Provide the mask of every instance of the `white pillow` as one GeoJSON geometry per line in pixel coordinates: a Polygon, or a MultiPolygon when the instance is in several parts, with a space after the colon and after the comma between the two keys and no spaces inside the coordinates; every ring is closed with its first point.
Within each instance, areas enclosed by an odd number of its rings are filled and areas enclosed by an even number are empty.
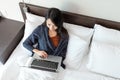
{"type": "Polygon", "coordinates": [[[95,24],[94,29],[95,27],[94,37],[93,35],[93,40],[97,40],[98,41],[107,43],[116,45],[120,45],[120,31],[118,31],[114,29],[107,28],[97,24],[95,24]]]}
{"type": "Polygon", "coordinates": [[[84,40],[83,40],[79,37],[73,34],[69,33],[69,40],[67,53],[66,58],[64,62],[65,63],[67,68],[79,69],[78,68],[80,67],[81,63],[82,60],[85,54],[87,54],[88,48],[88,43],[84,40]]]}
{"type": "Polygon", "coordinates": [[[90,39],[93,33],[93,29],[91,28],[89,28],[79,25],[72,24],[68,23],[64,23],[64,27],[68,30],[67,31],[73,34],[75,34],[75,35],[80,37],[86,41],[90,41],[90,39]]]}
{"type": "Polygon", "coordinates": [[[38,25],[39,25],[41,24],[37,24],[28,20],[26,20],[24,33],[23,41],[32,33],[34,29],[38,27],[38,25]]]}
{"type": "Polygon", "coordinates": [[[36,15],[28,12],[26,12],[26,16],[27,20],[28,20],[35,23],[40,23],[41,25],[41,22],[44,22],[45,18],[41,16],[36,15]]]}
{"type": "Polygon", "coordinates": [[[24,34],[23,41],[32,33],[34,29],[38,27],[38,25],[40,25],[44,22],[45,18],[43,17],[38,16],[30,13],[26,12],[26,17],[27,17],[26,21],[24,34]]]}
{"type": "Polygon", "coordinates": [[[88,69],[94,72],[100,73],[105,75],[117,78],[120,78],[120,44],[118,47],[117,45],[115,46],[116,45],[107,44],[95,41],[93,42],[92,43],[89,56],[89,60],[87,66],[88,69]]]}
{"type": "Polygon", "coordinates": [[[94,72],[100,73],[106,75],[113,77],[120,78],[120,62],[119,64],[120,60],[120,31],[115,30],[113,29],[107,28],[103,26],[96,24],[95,25],[95,30],[92,41],[90,50],[88,63],[87,65],[88,69],[94,72]]]}
{"type": "Polygon", "coordinates": [[[89,49],[90,40],[93,33],[93,29],[89,28],[86,28],[82,26],[72,24],[66,23],[64,23],[64,26],[67,30],[69,34],[69,41],[66,55],[66,59],[64,61],[65,66],[66,64],[66,68],[77,69],[80,67],[83,57],[88,53],[89,49]]]}

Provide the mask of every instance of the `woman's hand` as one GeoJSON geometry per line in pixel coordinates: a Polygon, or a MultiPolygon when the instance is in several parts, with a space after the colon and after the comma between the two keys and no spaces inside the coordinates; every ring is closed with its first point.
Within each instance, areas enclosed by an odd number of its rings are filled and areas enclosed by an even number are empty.
{"type": "Polygon", "coordinates": [[[41,57],[43,58],[47,58],[48,56],[48,55],[45,51],[41,51],[37,49],[33,49],[33,52],[37,54],[41,57]]]}

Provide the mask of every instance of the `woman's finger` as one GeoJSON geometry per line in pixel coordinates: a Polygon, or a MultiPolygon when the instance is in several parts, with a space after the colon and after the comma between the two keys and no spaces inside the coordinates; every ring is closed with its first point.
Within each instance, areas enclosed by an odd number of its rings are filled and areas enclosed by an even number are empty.
{"type": "Polygon", "coordinates": [[[46,52],[44,52],[44,58],[47,58],[48,56],[46,52]]]}

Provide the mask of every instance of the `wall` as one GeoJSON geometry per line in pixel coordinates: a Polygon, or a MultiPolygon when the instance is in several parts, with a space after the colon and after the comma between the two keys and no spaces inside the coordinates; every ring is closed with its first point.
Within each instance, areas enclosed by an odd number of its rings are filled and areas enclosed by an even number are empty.
{"type": "MultiPolygon", "coordinates": [[[[73,12],[75,13],[82,14],[95,17],[106,19],[114,21],[116,21],[120,22],[120,9],[119,11],[120,4],[119,6],[120,0],[25,0],[25,2],[33,4],[42,6],[47,7],[56,7],[62,10],[67,11],[73,12]]],[[[23,0],[1,0],[0,3],[0,10],[5,17],[21,21],[23,21],[21,13],[19,7],[18,3],[23,0]]]]}

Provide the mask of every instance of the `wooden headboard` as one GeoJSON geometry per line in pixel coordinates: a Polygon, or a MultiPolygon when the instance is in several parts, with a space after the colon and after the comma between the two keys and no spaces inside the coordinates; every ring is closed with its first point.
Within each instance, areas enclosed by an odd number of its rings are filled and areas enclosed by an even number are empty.
{"type": "MultiPolygon", "coordinates": [[[[91,28],[93,28],[94,24],[96,23],[107,27],[115,29],[120,30],[120,22],[117,22],[103,19],[92,17],[79,14],[75,13],[68,12],[64,11],[62,11],[64,19],[64,22],[66,22],[79,25],[85,26],[91,28]]],[[[28,8],[28,12],[41,16],[45,16],[46,12],[48,9],[49,8],[34,5],[30,4],[25,3],[27,4],[26,5],[28,8]]],[[[25,22],[26,17],[24,12],[23,9],[24,3],[20,2],[19,4],[23,17],[25,22]]]]}

